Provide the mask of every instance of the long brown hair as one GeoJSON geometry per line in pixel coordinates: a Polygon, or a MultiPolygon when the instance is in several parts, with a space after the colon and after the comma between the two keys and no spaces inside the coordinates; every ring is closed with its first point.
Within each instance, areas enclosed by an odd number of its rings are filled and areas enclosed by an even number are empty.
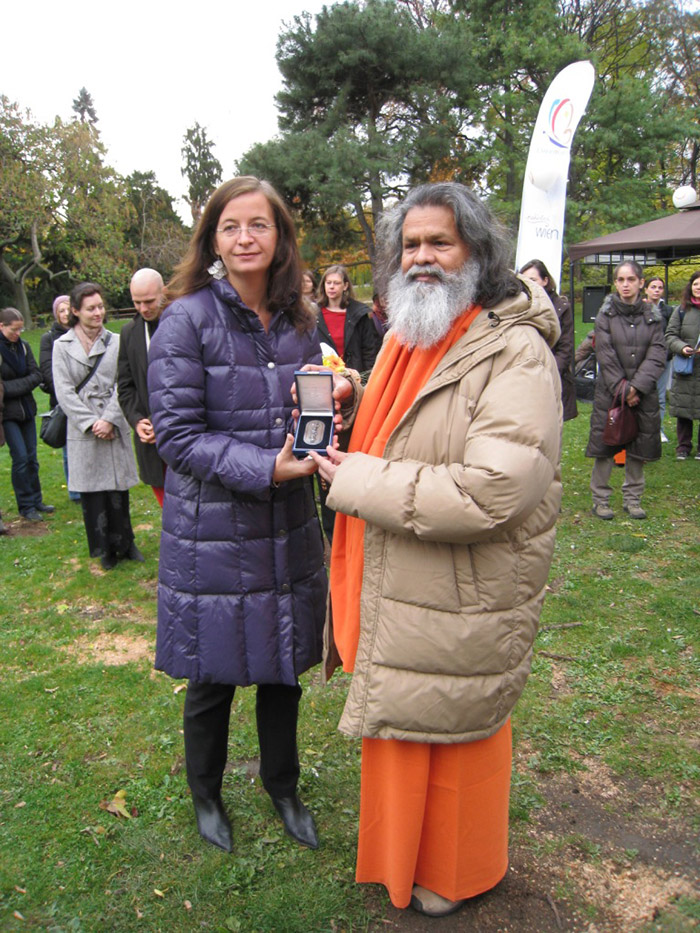
{"type": "Polygon", "coordinates": [[[329,274],[336,274],[340,275],[343,281],[343,290],[340,303],[341,308],[347,308],[351,300],[355,299],[354,290],[347,271],[346,267],[340,264],[335,264],[327,268],[323,274],[317,292],[317,300],[324,307],[328,305],[329,300],[325,290],[325,283],[329,274]]]}
{"type": "Polygon", "coordinates": [[[284,310],[296,328],[303,331],[314,326],[315,319],[301,297],[301,265],[292,217],[284,201],[270,183],[252,176],[241,176],[222,183],[211,196],[201,215],[183,259],[176,267],[172,278],[164,290],[167,304],[179,298],[197,291],[210,283],[212,277],[207,270],[218,257],[214,248],[215,233],[223,210],[230,201],[241,195],[258,191],[263,193],[272,207],[278,234],[276,249],[268,275],[267,302],[269,311],[284,310]]]}
{"type": "Polygon", "coordinates": [[[693,284],[700,276],[700,270],[696,270],[691,276],[682,293],[680,304],[681,309],[686,310],[691,307],[692,289],[693,284]]]}

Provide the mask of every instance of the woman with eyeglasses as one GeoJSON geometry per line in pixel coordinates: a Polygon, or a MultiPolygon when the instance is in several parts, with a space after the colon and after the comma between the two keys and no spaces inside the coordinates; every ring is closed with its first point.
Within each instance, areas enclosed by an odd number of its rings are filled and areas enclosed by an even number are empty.
{"type": "Polygon", "coordinates": [[[313,818],[298,796],[297,718],[301,689],[297,678],[320,661],[327,586],[322,541],[312,490],[313,461],[295,459],[290,434],[294,372],[307,363],[322,362],[313,312],[302,296],[300,262],[292,219],[282,199],[268,183],[249,176],[227,181],[214,192],[202,214],[187,251],[165,293],[169,303],[151,343],[148,376],[151,413],[159,452],[167,467],[160,559],[156,667],[176,678],[189,678],[184,710],[185,762],[199,832],[205,840],[229,852],[233,847],[232,828],[220,794],[227,755],[230,708],[236,688],[255,685],[261,780],[290,837],[311,849],[319,845],[313,818]]]}
{"type": "Polygon", "coordinates": [[[0,311],[0,376],[4,385],[4,430],[12,461],[11,479],[19,513],[24,518],[33,522],[43,521],[44,513],[53,513],[54,507],[43,503],[37,454],[37,439],[35,419],[37,408],[32,391],[42,383],[42,376],[29,344],[20,338],[24,328],[24,316],[16,309],[9,307],[0,311]]]}

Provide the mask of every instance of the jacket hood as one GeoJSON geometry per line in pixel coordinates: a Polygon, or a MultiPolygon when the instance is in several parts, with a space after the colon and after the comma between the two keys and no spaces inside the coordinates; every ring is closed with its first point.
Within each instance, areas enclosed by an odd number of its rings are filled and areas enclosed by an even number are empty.
{"type": "MultiPolygon", "coordinates": [[[[650,302],[643,300],[641,312],[648,323],[656,322],[660,322],[664,320],[663,316],[657,306],[655,306],[650,302]]],[[[615,305],[613,301],[613,294],[607,294],[601,306],[599,313],[604,313],[608,315],[619,315],[621,313],[615,305]]]]}
{"type": "Polygon", "coordinates": [[[521,282],[522,290],[517,294],[507,298],[491,308],[482,310],[463,337],[449,350],[438,364],[429,384],[434,385],[436,380],[446,375],[466,354],[476,359],[497,351],[505,345],[505,332],[516,325],[533,327],[552,349],[561,336],[561,329],[556,312],[544,289],[522,278],[521,282]]]}
{"type": "MultiPolygon", "coordinates": [[[[464,340],[459,342],[465,349],[484,342],[485,332],[491,332],[495,338],[503,334],[504,330],[516,325],[524,325],[534,327],[552,349],[562,335],[558,317],[552,304],[544,289],[529,281],[518,276],[522,290],[517,294],[482,312],[470,327],[464,340]]],[[[451,358],[454,354],[455,347],[447,353],[446,357],[451,358]]]]}

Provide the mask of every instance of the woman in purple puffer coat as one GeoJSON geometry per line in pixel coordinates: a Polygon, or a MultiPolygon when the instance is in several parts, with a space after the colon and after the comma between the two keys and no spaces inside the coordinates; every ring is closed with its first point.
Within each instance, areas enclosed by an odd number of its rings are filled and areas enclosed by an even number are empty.
{"type": "Polygon", "coordinates": [[[305,364],[322,362],[313,313],[301,297],[301,270],[292,220],[284,202],[268,183],[242,176],[220,186],[206,205],[185,256],[167,290],[169,302],[150,345],[148,377],[151,413],[159,453],[167,465],[160,559],[156,667],[177,678],[189,678],[184,714],[185,759],[199,832],[209,842],[231,852],[232,830],[220,796],[226,758],[230,707],[236,686],[257,685],[256,713],[261,757],[260,776],[290,836],[313,849],[319,844],[312,816],[298,798],[297,714],[301,690],[297,677],[320,660],[327,585],[321,535],[312,492],[313,460],[297,460],[292,453],[291,421],[293,372],[305,364]]]}

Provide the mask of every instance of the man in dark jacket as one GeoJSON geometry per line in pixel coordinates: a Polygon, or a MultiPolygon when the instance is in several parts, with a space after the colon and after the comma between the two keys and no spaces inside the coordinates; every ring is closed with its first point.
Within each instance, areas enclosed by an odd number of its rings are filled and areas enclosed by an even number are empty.
{"type": "Polygon", "coordinates": [[[156,450],[154,430],[150,418],[147,384],[148,352],[151,337],[157,328],[163,305],[163,279],[156,270],[145,268],[137,271],[132,278],[130,288],[133,303],[138,313],[121,331],[118,364],[118,399],[125,416],[134,430],[135,448],[140,477],[143,482],[152,486],[158,502],[162,507],[165,467],[156,450]]]}

